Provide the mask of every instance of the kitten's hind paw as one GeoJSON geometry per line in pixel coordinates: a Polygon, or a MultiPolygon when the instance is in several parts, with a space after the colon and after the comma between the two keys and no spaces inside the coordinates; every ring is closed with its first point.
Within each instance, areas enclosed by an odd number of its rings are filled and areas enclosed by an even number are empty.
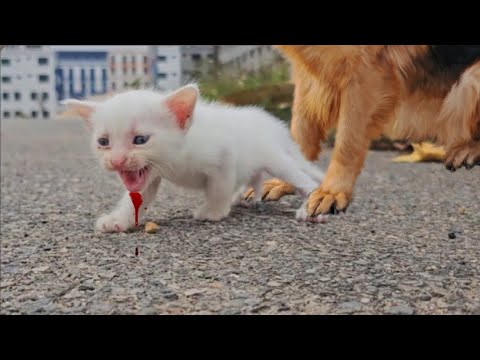
{"type": "Polygon", "coordinates": [[[300,222],[324,223],[326,223],[328,218],[328,215],[324,215],[320,214],[316,216],[312,217],[308,215],[306,204],[306,200],[297,211],[296,214],[296,219],[300,222]]]}

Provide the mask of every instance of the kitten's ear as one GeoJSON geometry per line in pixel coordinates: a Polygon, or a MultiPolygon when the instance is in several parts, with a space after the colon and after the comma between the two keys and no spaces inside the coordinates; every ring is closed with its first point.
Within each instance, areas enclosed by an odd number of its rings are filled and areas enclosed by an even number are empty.
{"type": "Polygon", "coordinates": [[[199,93],[199,91],[196,85],[188,85],[181,88],[173,93],[167,97],[166,102],[168,109],[175,115],[176,121],[178,125],[181,129],[186,130],[190,127],[192,115],[196,104],[199,93]]]}
{"type": "Polygon", "coordinates": [[[79,116],[84,119],[89,127],[92,127],[91,116],[98,106],[100,104],[95,102],[89,101],[82,101],[74,99],[67,99],[63,101],[62,100],[61,104],[67,107],[68,110],[73,112],[74,114],[79,116]]]}

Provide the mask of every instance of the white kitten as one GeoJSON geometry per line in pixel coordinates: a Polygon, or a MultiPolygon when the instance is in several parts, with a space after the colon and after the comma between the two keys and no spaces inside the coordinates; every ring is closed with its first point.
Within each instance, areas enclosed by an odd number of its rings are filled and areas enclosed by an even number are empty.
{"type": "MultiPolygon", "coordinates": [[[[261,194],[262,184],[267,175],[280,178],[295,186],[305,198],[323,179],[323,172],[304,159],[298,147],[292,140],[286,125],[261,109],[250,107],[239,108],[204,103],[197,99],[199,94],[196,85],[189,85],[169,94],[163,94],[152,91],[138,90],[121,93],[101,103],[73,100],[63,102],[86,120],[93,132],[92,145],[105,169],[117,172],[129,192],[140,192],[144,200],[138,216],[142,216],[144,208],[148,207],[155,196],[162,177],[177,185],[205,191],[206,203],[193,212],[195,219],[217,221],[223,219],[229,214],[232,205],[242,202],[242,195],[249,185],[254,187],[257,202],[261,194]]],[[[102,216],[97,222],[97,228],[104,232],[114,232],[125,231],[134,225],[134,210],[128,191],[110,214],[102,216]]],[[[305,202],[297,212],[297,219],[307,220],[305,202]]],[[[319,216],[309,221],[323,221],[324,217],[319,216]]]]}

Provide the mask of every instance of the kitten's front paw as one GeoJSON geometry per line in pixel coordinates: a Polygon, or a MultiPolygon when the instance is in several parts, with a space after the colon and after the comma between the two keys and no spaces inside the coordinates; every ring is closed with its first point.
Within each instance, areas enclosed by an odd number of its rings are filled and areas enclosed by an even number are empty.
{"type": "Polygon", "coordinates": [[[104,215],[97,220],[96,226],[97,230],[98,230],[104,233],[119,232],[124,232],[128,230],[128,229],[132,227],[132,222],[125,218],[126,217],[116,213],[111,213],[113,214],[104,215]]]}
{"type": "Polygon", "coordinates": [[[219,221],[227,217],[230,211],[230,208],[229,208],[225,210],[212,210],[203,206],[198,209],[194,211],[194,219],[204,221],[219,221]]]}

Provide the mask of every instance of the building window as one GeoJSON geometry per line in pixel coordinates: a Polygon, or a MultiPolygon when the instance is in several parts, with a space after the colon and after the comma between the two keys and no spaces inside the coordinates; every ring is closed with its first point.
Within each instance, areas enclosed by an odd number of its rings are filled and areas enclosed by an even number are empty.
{"type": "Polygon", "coordinates": [[[124,88],[128,87],[128,82],[125,81],[123,85],[124,88]]]}
{"type": "Polygon", "coordinates": [[[207,57],[208,59],[212,60],[214,57],[214,55],[212,54],[208,54],[207,57]]]}
{"type": "Polygon", "coordinates": [[[253,48],[251,51],[250,49],[250,57],[254,57],[255,51],[253,48]]]}
{"type": "Polygon", "coordinates": [[[201,59],[201,55],[199,54],[192,54],[192,60],[195,61],[200,61],[201,59]]]}
{"type": "Polygon", "coordinates": [[[43,114],[43,118],[49,118],[50,115],[48,111],[43,111],[42,114],[43,114]]]}
{"type": "Polygon", "coordinates": [[[115,73],[115,67],[111,67],[111,74],[114,75],[115,73]]]}
{"type": "Polygon", "coordinates": [[[22,112],[18,111],[15,111],[15,117],[21,117],[22,116],[22,112]]]}
{"type": "Polygon", "coordinates": [[[9,76],[2,76],[1,80],[2,80],[3,83],[11,83],[11,77],[9,76]]]}
{"type": "Polygon", "coordinates": [[[42,100],[47,100],[49,98],[49,94],[47,92],[43,92],[42,95],[42,100]]]}
{"type": "Polygon", "coordinates": [[[157,55],[157,61],[161,62],[165,62],[166,60],[166,56],[159,55],[158,57],[157,55]]]}
{"type": "Polygon", "coordinates": [[[10,59],[6,58],[2,58],[1,60],[1,64],[4,65],[10,65],[11,61],[10,63],[10,59]]]}
{"type": "Polygon", "coordinates": [[[39,75],[39,82],[48,82],[49,80],[49,76],[47,75],[39,75]]]}
{"type": "Polygon", "coordinates": [[[133,66],[135,66],[136,60],[135,55],[132,55],[131,58],[131,62],[133,66]]]}
{"type": "Polygon", "coordinates": [[[136,67],[132,67],[132,74],[136,74],[136,67]]]}
{"type": "Polygon", "coordinates": [[[4,92],[2,95],[3,100],[8,100],[9,98],[9,94],[4,92]]]}
{"type": "Polygon", "coordinates": [[[143,58],[143,62],[146,66],[148,64],[148,60],[147,56],[144,56],[143,58]]]}
{"type": "Polygon", "coordinates": [[[116,83],[114,82],[112,82],[112,90],[115,91],[116,89],[116,83]]]}
{"type": "Polygon", "coordinates": [[[158,79],[165,79],[167,78],[167,74],[165,73],[158,73],[157,76],[158,79]]]}
{"type": "Polygon", "coordinates": [[[126,65],[127,63],[127,58],[128,57],[124,56],[123,55],[122,60],[123,65],[126,65]]]}
{"type": "Polygon", "coordinates": [[[47,65],[48,63],[48,58],[45,58],[41,57],[43,58],[38,58],[38,64],[41,65],[47,65]]]}
{"type": "Polygon", "coordinates": [[[31,115],[33,119],[34,118],[37,118],[38,112],[36,111],[32,111],[31,115]]]}
{"type": "Polygon", "coordinates": [[[19,81],[22,77],[21,75],[17,75],[16,77],[19,81]]]}
{"type": "Polygon", "coordinates": [[[14,95],[16,101],[19,101],[21,98],[21,94],[19,92],[15,92],[14,95]]]}
{"type": "Polygon", "coordinates": [[[37,93],[33,92],[31,94],[31,100],[36,100],[37,98],[37,93]]]}
{"type": "Polygon", "coordinates": [[[172,74],[175,78],[177,75],[176,73],[172,73],[172,74]]]}
{"type": "Polygon", "coordinates": [[[4,118],[9,118],[10,116],[10,112],[8,111],[4,111],[3,114],[4,118]]]}

